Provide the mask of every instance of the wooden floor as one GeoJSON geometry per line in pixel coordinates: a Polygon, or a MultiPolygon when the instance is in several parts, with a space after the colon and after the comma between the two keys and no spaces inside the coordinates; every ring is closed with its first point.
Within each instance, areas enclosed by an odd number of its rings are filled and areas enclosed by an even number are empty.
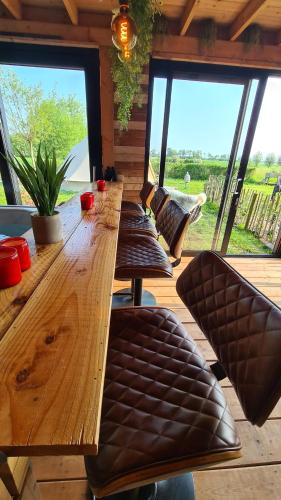
{"type": "MultiPolygon", "coordinates": [[[[281,401],[276,407],[266,424],[260,429],[249,424],[245,419],[234,391],[228,381],[222,381],[222,385],[238,427],[243,447],[243,457],[225,465],[221,465],[205,471],[201,471],[194,474],[196,486],[196,500],[249,500],[269,498],[273,500],[281,500],[281,401]]],[[[49,457],[33,459],[34,474],[39,482],[43,500],[79,500],[88,498],[83,459],[79,457],[49,457]]],[[[281,259],[263,259],[229,258],[229,262],[243,275],[281,308],[281,259]]],[[[145,287],[155,294],[159,305],[168,306],[176,312],[183,323],[199,345],[206,359],[211,362],[215,359],[214,353],[190,315],[177,296],[175,288],[176,278],[187,264],[190,259],[185,257],[181,265],[175,269],[175,278],[165,280],[145,281],[145,287]]],[[[116,283],[115,289],[124,287],[124,283],[116,283]]]]}

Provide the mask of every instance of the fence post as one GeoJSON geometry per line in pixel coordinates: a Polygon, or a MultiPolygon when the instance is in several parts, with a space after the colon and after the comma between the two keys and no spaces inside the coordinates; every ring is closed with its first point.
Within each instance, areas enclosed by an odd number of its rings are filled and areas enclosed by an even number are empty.
{"type": "Polygon", "coordinates": [[[248,214],[245,224],[245,229],[248,229],[250,221],[253,211],[256,201],[258,195],[259,194],[255,192],[252,199],[248,214]]]}

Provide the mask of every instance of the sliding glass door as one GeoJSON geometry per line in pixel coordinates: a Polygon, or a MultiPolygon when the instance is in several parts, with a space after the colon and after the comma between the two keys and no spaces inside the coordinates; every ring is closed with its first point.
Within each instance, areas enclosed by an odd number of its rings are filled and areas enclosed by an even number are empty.
{"type": "MultiPolygon", "coordinates": [[[[253,78],[251,73],[239,74],[233,69],[229,71],[216,68],[207,72],[202,66],[174,63],[167,66],[158,61],[152,63],[152,81],[150,86],[153,90],[150,108],[150,136],[147,141],[150,145],[147,168],[148,176],[169,190],[171,198],[176,200],[184,209],[189,210],[198,202],[202,203],[202,215],[200,220],[189,228],[184,249],[190,253],[210,248],[222,253],[239,254],[271,254],[273,246],[261,239],[258,235],[240,222],[242,215],[246,220],[253,195],[249,190],[261,189],[259,180],[252,166],[257,159],[255,132],[267,82],[267,76],[261,73],[259,78],[253,78]]],[[[275,239],[279,230],[278,214],[275,218],[275,239]]]]}

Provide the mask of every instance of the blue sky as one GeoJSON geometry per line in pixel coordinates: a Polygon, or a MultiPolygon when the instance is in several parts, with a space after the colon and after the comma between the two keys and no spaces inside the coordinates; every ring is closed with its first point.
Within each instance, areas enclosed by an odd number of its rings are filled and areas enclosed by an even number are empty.
{"type": "MultiPolygon", "coordinates": [[[[243,90],[241,85],[174,80],[172,95],[170,121],[168,140],[168,146],[177,149],[201,150],[205,153],[218,154],[229,154],[243,90]]],[[[68,70],[19,66],[1,66],[15,72],[22,81],[28,85],[41,83],[46,96],[54,87],[62,97],[73,93],[81,103],[86,107],[85,83],[84,72],[77,70],[68,70]]],[[[281,78],[270,78],[268,83],[252,150],[252,154],[259,150],[265,155],[273,151],[276,155],[281,155],[280,125],[281,107],[281,78]]],[[[166,84],[165,79],[155,79],[153,102],[151,148],[160,152],[166,84]]],[[[246,122],[249,118],[256,86],[256,81],[251,93],[246,122]]],[[[246,127],[244,127],[243,137],[246,131],[246,127]]]]}
{"type": "Polygon", "coordinates": [[[16,66],[2,65],[1,68],[14,71],[17,75],[25,84],[30,85],[41,83],[45,94],[47,95],[52,89],[56,88],[59,96],[66,96],[70,94],[74,94],[85,107],[86,103],[84,71],[75,70],[67,70],[48,68],[43,68],[24,66],[16,66]]]}
{"type": "MultiPolygon", "coordinates": [[[[241,85],[174,80],[172,92],[168,139],[168,147],[179,149],[201,150],[205,153],[218,154],[229,154],[231,146],[243,90],[241,85]]],[[[281,78],[269,78],[252,149],[251,155],[260,150],[265,155],[273,151],[277,155],[281,155],[280,125],[281,107],[281,78]]],[[[151,143],[151,148],[160,152],[166,85],[166,81],[162,79],[155,79],[154,86],[151,143]]],[[[257,86],[257,81],[253,81],[246,118],[238,155],[241,151],[257,86]]]]}

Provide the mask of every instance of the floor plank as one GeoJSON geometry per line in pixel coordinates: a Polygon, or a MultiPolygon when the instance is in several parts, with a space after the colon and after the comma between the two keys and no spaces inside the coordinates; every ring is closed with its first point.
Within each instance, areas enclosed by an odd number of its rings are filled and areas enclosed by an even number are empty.
{"type": "Polygon", "coordinates": [[[265,466],[246,468],[231,469],[220,471],[202,471],[194,473],[196,493],[196,500],[261,500],[267,498],[271,500],[280,500],[281,480],[281,465],[274,466],[265,466]]]}

